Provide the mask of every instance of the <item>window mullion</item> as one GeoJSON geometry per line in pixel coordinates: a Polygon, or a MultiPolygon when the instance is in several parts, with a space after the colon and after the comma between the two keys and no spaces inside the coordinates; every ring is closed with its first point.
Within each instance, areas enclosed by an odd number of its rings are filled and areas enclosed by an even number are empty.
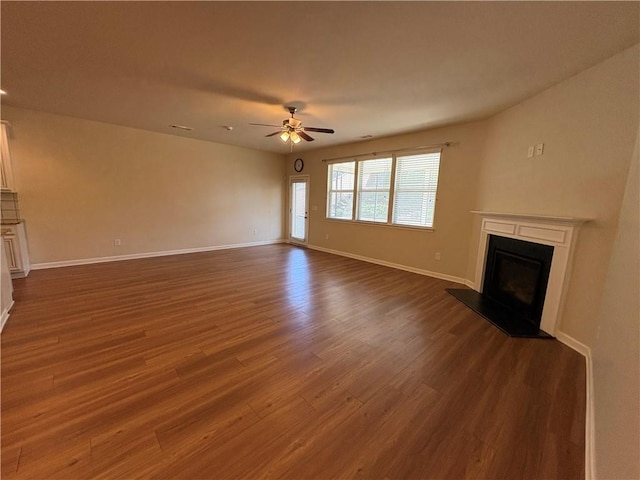
{"type": "Polygon", "coordinates": [[[359,188],[359,174],[360,162],[355,160],[354,175],[354,188],[353,193],[354,199],[353,197],[352,214],[352,220],[357,220],[357,212],[359,200],[360,195],[358,190],[359,188]]]}
{"type": "Polygon", "coordinates": [[[395,191],[396,166],[396,154],[392,154],[392,160],[390,181],[389,192],[389,200],[387,220],[388,225],[393,223],[393,216],[394,212],[393,211],[395,191]]]}
{"type": "Polygon", "coordinates": [[[327,171],[327,189],[328,193],[326,197],[325,206],[325,214],[326,218],[331,218],[331,205],[332,191],[333,193],[332,186],[333,188],[332,181],[333,167],[329,164],[327,171]]]}

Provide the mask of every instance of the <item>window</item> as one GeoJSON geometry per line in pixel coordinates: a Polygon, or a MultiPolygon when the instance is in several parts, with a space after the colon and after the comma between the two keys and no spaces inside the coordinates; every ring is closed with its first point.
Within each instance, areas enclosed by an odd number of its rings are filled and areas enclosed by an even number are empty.
{"type": "Polygon", "coordinates": [[[427,153],[415,153],[363,160],[334,163],[328,165],[328,184],[327,217],[334,219],[363,221],[384,224],[429,228],[433,227],[440,157],[440,151],[427,153]]]}
{"type": "Polygon", "coordinates": [[[355,161],[350,162],[330,164],[328,175],[329,179],[327,216],[330,218],[341,219],[353,219],[353,207],[355,179],[355,161]]]}
{"type": "Polygon", "coordinates": [[[392,158],[383,158],[362,161],[358,162],[358,172],[357,199],[358,197],[357,219],[364,221],[381,222],[386,223],[388,219],[389,200],[391,180],[392,158]]]}
{"type": "Polygon", "coordinates": [[[398,157],[396,161],[395,192],[393,206],[393,224],[428,227],[433,227],[437,184],[438,180],[440,153],[433,153],[398,157]]]}

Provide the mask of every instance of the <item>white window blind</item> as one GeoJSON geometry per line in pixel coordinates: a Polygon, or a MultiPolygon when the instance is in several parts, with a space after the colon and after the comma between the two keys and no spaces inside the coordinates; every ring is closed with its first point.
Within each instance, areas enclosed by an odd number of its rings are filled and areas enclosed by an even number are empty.
{"type": "Polygon", "coordinates": [[[330,164],[328,172],[328,182],[327,217],[329,218],[353,220],[353,210],[355,179],[355,161],[339,163],[330,164]]]}
{"type": "Polygon", "coordinates": [[[433,227],[440,158],[440,152],[434,153],[416,154],[397,157],[396,162],[392,224],[426,227],[433,227]]]}
{"type": "Polygon", "coordinates": [[[373,222],[381,224],[423,228],[433,228],[441,151],[430,150],[422,154],[415,150],[405,153],[391,153],[381,158],[366,158],[328,164],[327,218],[344,220],[373,222]]]}
{"type": "Polygon", "coordinates": [[[389,200],[391,181],[392,157],[358,161],[358,171],[357,220],[387,223],[388,219],[389,200]]]}

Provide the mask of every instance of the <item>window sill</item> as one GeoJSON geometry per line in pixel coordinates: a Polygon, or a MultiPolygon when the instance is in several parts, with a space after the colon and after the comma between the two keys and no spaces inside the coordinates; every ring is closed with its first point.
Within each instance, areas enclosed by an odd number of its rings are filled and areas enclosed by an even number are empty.
{"type": "Polygon", "coordinates": [[[436,228],[432,227],[422,227],[403,225],[390,224],[386,223],[373,222],[358,220],[339,219],[333,218],[329,218],[325,217],[325,220],[332,222],[347,224],[361,225],[368,226],[383,227],[395,229],[415,231],[430,232],[434,232],[436,228]]]}

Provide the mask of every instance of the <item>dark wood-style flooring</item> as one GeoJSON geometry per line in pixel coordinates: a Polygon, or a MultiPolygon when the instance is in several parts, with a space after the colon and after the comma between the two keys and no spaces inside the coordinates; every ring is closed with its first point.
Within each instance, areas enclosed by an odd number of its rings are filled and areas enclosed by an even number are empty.
{"type": "Polygon", "coordinates": [[[287,245],[258,247],[35,271],[15,284],[16,305],[2,335],[1,457],[2,479],[116,479],[125,478],[180,479],[272,478],[313,479],[343,478],[434,479],[490,478],[501,479],[584,479],[585,371],[583,357],[555,340],[509,338],[443,290],[453,283],[287,245]]]}

